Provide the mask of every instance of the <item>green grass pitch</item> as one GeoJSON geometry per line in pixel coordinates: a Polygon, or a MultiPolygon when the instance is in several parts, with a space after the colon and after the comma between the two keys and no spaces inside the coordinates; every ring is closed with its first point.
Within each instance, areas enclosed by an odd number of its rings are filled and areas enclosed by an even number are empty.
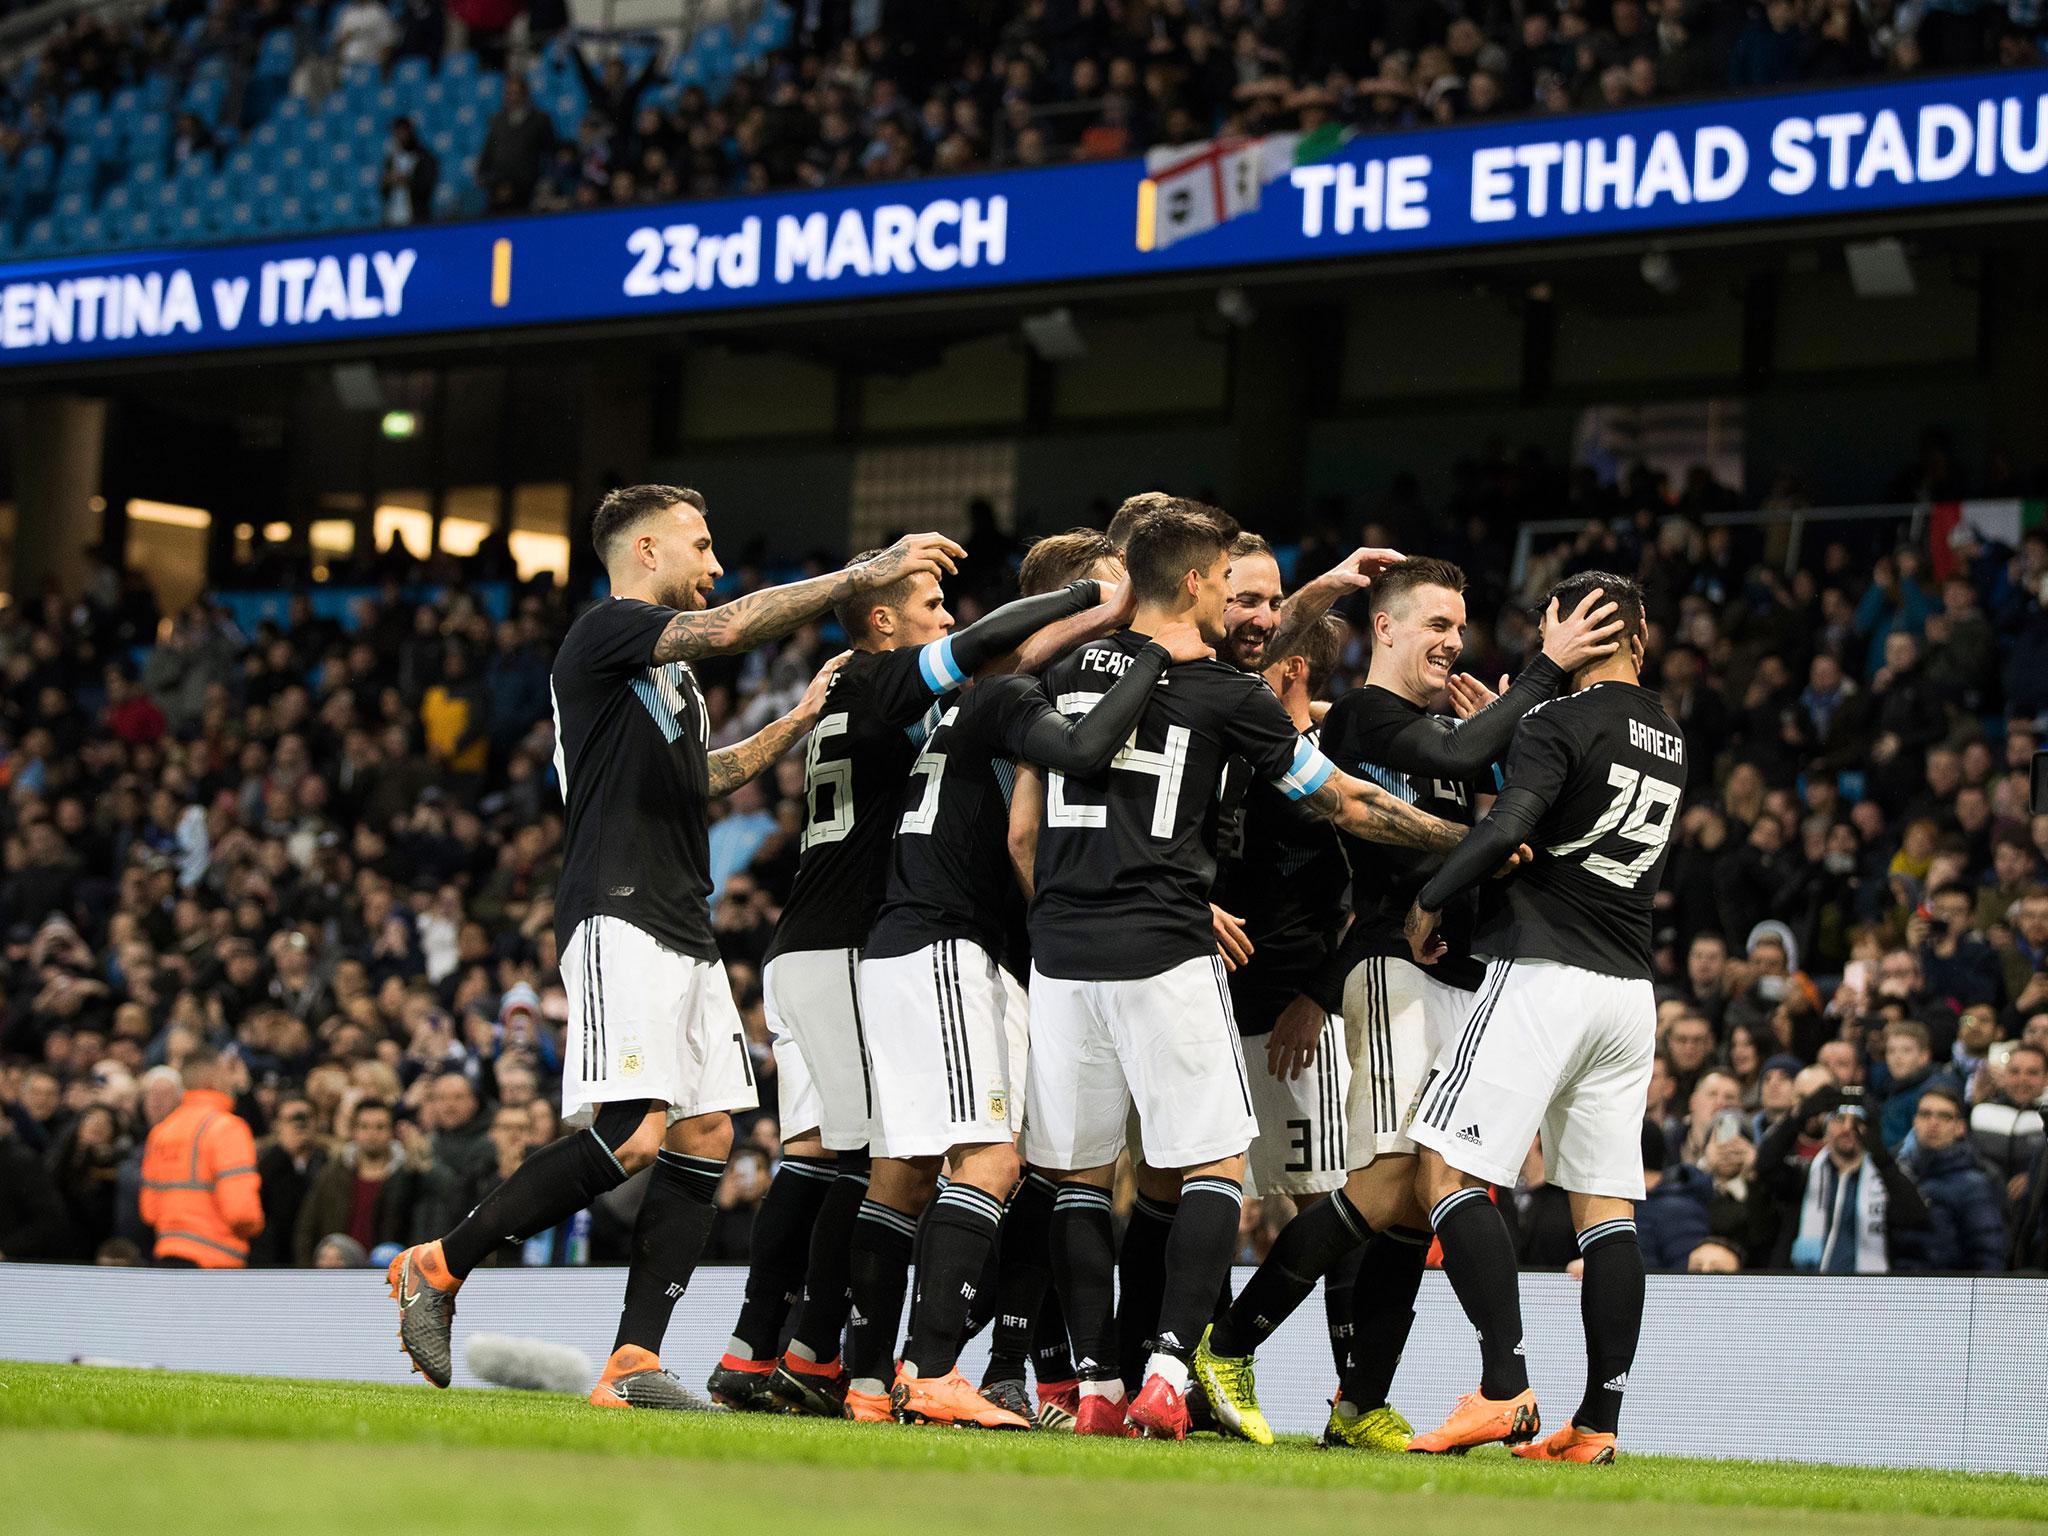
{"type": "Polygon", "coordinates": [[[1179,1446],[718,1415],[671,1415],[595,1410],[570,1397],[0,1363],[0,1507],[9,1536],[81,1532],[394,1533],[422,1536],[548,1531],[919,1536],[1179,1536],[1192,1532],[1398,1531],[1404,1536],[1581,1536],[1758,1531],[1818,1536],[1867,1531],[2014,1532],[2048,1519],[2048,1479],[1638,1457],[1606,1469],[1523,1464],[1496,1450],[1453,1461],[1325,1451],[1303,1440],[1264,1450],[1202,1437],[1179,1446]]]}

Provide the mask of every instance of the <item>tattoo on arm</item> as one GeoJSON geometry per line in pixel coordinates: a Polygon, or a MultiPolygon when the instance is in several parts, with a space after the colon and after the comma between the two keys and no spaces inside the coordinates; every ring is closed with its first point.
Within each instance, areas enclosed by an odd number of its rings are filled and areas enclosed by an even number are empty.
{"type": "Polygon", "coordinates": [[[655,664],[744,651],[786,635],[825,612],[851,590],[844,573],[835,573],[790,584],[765,589],[703,611],[680,613],[670,621],[656,641],[652,656],[655,664]]]}
{"type": "Polygon", "coordinates": [[[1334,821],[1347,832],[1362,839],[1437,852],[1449,851],[1460,843],[1468,829],[1427,814],[1370,783],[1334,775],[1298,804],[1314,817],[1334,821]]]}
{"type": "Polygon", "coordinates": [[[792,715],[779,718],[749,738],[732,746],[715,750],[707,754],[708,792],[713,798],[727,795],[748,782],[774,763],[801,739],[810,728],[810,722],[792,715]]]}

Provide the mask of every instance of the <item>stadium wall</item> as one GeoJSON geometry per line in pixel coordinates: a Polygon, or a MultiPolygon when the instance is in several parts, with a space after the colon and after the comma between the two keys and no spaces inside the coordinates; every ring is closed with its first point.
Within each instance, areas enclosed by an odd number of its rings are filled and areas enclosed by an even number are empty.
{"type": "MultiPolygon", "coordinates": [[[[2048,1279],[1651,1276],[1642,1345],[1631,1379],[1623,1430],[1628,1449],[1646,1452],[2048,1475],[2048,1411],[2039,1389],[2048,1376],[2048,1279]]],[[[409,1381],[382,1276],[356,1270],[210,1273],[0,1264],[0,1358],[48,1362],[75,1360],[306,1378],[409,1381]]],[[[479,1270],[464,1288],[460,1338],[481,1331],[546,1338],[601,1360],[608,1351],[622,1282],[617,1270],[479,1270]]],[[[1395,1385],[1395,1401],[1417,1424],[1435,1423],[1472,1384],[1476,1355],[1470,1330],[1441,1274],[1429,1274],[1418,1301],[1418,1321],[1395,1385]]],[[[1562,1273],[1522,1277],[1531,1379],[1554,1422],[1573,1411],[1584,1383],[1578,1286],[1562,1273]]],[[[1282,1432],[1318,1432],[1332,1375],[1320,1301],[1312,1298],[1260,1353],[1261,1400],[1282,1432]]],[[[700,1272],[671,1329],[665,1361],[686,1383],[701,1383],[722,1349],[740,1301],[745,1271],[723,1267],[700,1272]]],[[[985,1362],[985,1337],[963,1363],[972,1374],[985,1362]]],[[[481,1385],[458,1359],[456,1384],[481,1385]]]]}

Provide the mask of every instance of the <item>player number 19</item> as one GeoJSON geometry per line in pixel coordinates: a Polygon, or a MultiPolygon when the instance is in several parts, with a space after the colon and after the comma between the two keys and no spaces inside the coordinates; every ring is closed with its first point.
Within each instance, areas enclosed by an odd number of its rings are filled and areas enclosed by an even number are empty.
{"type": "Polygon", "coordinates": [[[1633,889],[1664,849],[1671,831],[1682,790],[1678,784],[1643,773],[1617,762],[1609,768],[1608,783],[1618,791],[1586,838],[1550,851],[1553,855],[1574,852],[1591,846],[1613,832],[1626,841],[1641,845],[1641,851],[1627,861],[1591,852],[1582,860],[1587,871],[1624,889],[1633,889]]]}

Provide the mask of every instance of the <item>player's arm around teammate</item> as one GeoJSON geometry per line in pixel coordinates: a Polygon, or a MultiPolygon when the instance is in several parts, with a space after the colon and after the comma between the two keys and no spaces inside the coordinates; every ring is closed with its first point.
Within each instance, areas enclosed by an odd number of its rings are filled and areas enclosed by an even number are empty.
{"type": "Polygon", "coordinates": [[[821,713],[831,679],[852,654],[849,650],[832,657],[818,670],[793,709],[740,743],[708,752],[708,793],[715,798],[727,795],[745,785],[792,749],[811,731],[821,713]]]}

